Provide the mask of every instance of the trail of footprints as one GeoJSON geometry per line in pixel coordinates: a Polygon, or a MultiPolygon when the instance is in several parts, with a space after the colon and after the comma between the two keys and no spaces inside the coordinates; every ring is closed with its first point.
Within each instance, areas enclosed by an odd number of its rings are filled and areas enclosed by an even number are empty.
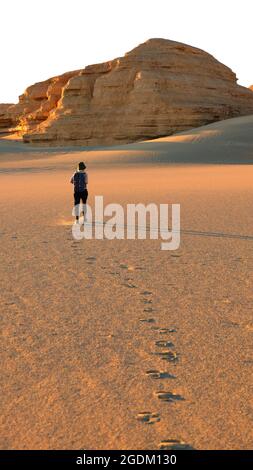
{"type": "MultiPolygon", "coordinates": [[[[176,364],[179,359],[179,355],[175,350],[174,343],[167,336],[177,332],[177,328],[161,328],[158,326],[152,326],[152,329],[162,336],[162,339],[157,339],[155,342],[155,346],[156,350],[153,354],[159,357],[163,361],[176,364]]],[[[170,391],[159,390],[154,393],[156,398],[162,402],[175,403],[186,400],[181,395],[170,391]]],[[[183,442],[178,440],[171,439],[161,441],[159,445],[159,450],[177,450],[190,449],[192,447],[183,442]]],[[[176,379],[175,375],[163,370],[154,369],[146,370],[146,375],[152,379],[157,380],[176,379]]],[[[137,419],[143,423],[154,424],[162,419],[158,413],[145,412],[137,414],[137,419]]],[[[152,292],[147,290],[146,290],[139,293],[142,295],[142,302],[145,306],[143,310],[144,313],[150,313],[155,310],[151,306],[146,307],[146,305],[153,305],[152,292]]],[[[155,318],[149,318],[145,317],[140,319],[141,322],[149,324],[155,323],[155,318]]]]}
{"type": "MultiPolygon", "coordinates": [[[[155,350],[152,355],[157,356],[164,363],[168,363],[176,365],[179,359],[179,355],[175,350],[174,344],[169,337],[167,336],[177,332],[177,328],[162,328],[158,326],[154,326],[157,320],[152,316],[147,315],[155,311],[153,304],[153,292],[148,290],[144,290],[140,292],[142,305],[145,316],[139,320],[141,323],[150,325],[152,329],[161,335],[161,339],[157,339],[155,342],[155,350]]],[[[186,400],[183,396],[170,390],[156,390],[153,395],[162,402],[175,404],[186,400]]],[[[159,442],[159,450],[188,450],[193,448],[191,446],[182,441],[174,439],[169,439],[159,442]]],[[[137,420],[146,425],[153,425],[161,420],[160,414],[149,411],[143,411],[137,414],[137,420]]],[[[160,380],[171,380],[176,379],[176,376],[165,370],[151,369],[146,371],[146,375],[155,381],[160,380]]],[[[138,288],[132,278],[125,278],[125,282],[123,285],[128,288],[138,288]]],[[[134,272],[134,268],[121,264],[119,268],[134,272]]]]}
{"type": "MultiPolygon", "coordinates": [[[[156,319],[151,315],[155,310],[153,306],[153,292],[148,290],[144,290],[139,292],[143,306],[143,313],[146,315],[139,319],[140,322],[148,325],[161,336],[161,339],[157,339],[155,342],[155,350],[152,355],[157,356],[164,363],[170,363],[176,365],[179,359],[179,355],[175,350],[174,343],[165,336],[167,336],[177,332],[177,328],[162,328],[155,325],[156,319]]],[[[120,271],[109,272],[108,274],[120,276],[120,272],[122,270],[126,270],[126,274],[131,276],[125,276],[123,286],[124,286],[130,289],[139,289],[132,277],[133,272],[144,269],[139,266],[135,267],[124,264],[119,264],[120,271]]],[[[188,450],[193,448],[184,442],[176,439],[169,439],[160,441],[159,446],[159,450],[188,450]]],[[[169,390],[170,391],[161,390],[157,390],[153,393],[155,397],[162,402],[167,403],[175,403],[186,400],[182,396],[169,390]]],[[[160,414],[148,411],[141,411],[136,417],[139,422],[148,425],[153,425],[161,420],[160,414]]],[[[148,377],[155,381],[160,380],[172,380],[176,379],[176,376],[165,370],[151,369],[145,372],[148,377]]],[[[97,259],[94,255],[86,258],[87,264],[93,265],[97,259]]],[[[72,244],[72,248],[76,248],[76,245],[72,244]]]]}
{"type": "MultiPolygon", "coordinates": [[[[158,326],[154,326],[156,319],[151,315],[155,310],[153,306],[153,291],[145,290],[140,292],[143,307],[144,317],[140,318],[140,322],[144,324],[150,325],[153,330],[164,338],[155,341],[155,346],[156,350],[152,353],[162,361],[176,365],[179,359],[179,354],[175,351],[174,343],[169,339],[164,337],[172,334],[177,332],[177,328],[162,328],[158,326]]],[[[170,391],[159,390],[154,392],[155,397],[162,402],[167,403],[175,403],[186,400],[181,395],[170,391]]],[[[173,439],[160,441],[159,448],[161,450],[175,450],[192,449],[191,446],[181,441],[173,439]]],[[[148,411],[144,411],[137,414],[137,420],[147,425],[152,425],[162,420],[159,414],[148,411]]],[[[164,370],[151,369],[146,371],[146,375],[152,379],[157,380],[176,379],[176,376],[164,370]]],[[[134,289],[138,288],[132,277],[125,277],[123,285],[128,288],[134,289]]],[[[124,264],[120,264],[120,268],[129,271],[135,271],[136,268],[124,264]]]]}

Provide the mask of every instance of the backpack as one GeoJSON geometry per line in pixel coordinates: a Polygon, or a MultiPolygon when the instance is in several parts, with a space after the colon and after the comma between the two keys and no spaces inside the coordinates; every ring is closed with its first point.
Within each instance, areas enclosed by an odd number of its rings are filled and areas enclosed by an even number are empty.
{"type": "Polygon", "coordinates": [[[83,192],[86,188],[86,173],[84,172],[76,172],[74,175],[74,191],[77,192],[83,192]]]}

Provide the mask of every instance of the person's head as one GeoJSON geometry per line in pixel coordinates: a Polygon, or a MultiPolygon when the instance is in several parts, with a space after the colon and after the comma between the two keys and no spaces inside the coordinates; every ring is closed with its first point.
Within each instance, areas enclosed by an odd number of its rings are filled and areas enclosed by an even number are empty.
{"type": "Polygon", "coordinates": [[[79,162],[78,167],[77,165],[77,170],[80,171],[84,171],[86,168],[86,164],[85,166],[84,162],[79,162]]]}

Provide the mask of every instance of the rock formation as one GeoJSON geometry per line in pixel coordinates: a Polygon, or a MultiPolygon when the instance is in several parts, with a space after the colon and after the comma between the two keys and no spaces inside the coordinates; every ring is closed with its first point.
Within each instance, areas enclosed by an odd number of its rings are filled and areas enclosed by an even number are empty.
{"type": "Polygon", "coordinates": [[[45,81],[37,83],[27,88],[24,93],[19,98],[19,103],[10,105],[0,105],[0,127],[5,131],[14,132],[12,131],[19,132],[22,136],[26,131],[30,131],[35,128],[43,121],[47,119],[51,110],[57,107],[57,103],[61,97],[62,90],[69,80],[80,71],[76,71],[74,72],[69,72],[59,76],[51,78],[45,81]],[[8,125],[4,127],[4,116],[8,125]],[[5,106],[6,110],[3,109],[1,116],[1,106],[5,106]],[[10,129],[6,129],[7,126],[10,129]]]}
{"type": "Polygon", "coordinates": [[[9,104],[0,104],[0,132],[4,132],[1,130],[5,130],[8,131],[8,130],[12,125],[12,120],[9,116],[8,118],[8,109],[13,105],[9,104]]]}
{"type": "Polygon", "coordinates": [[[48,145],[107,145],[125,143],[163,136],[219,120],[242,115],[253,114],[253,96],[250,90],[238,85],[235,74],[209,54],[197,48],[165,39],[150,39],[122,57],[100,64],[88,66],[82,70],[71,72],[34,85],[28,88],[20,98],[18,104],[7,108],[5,117],[23,136],[24,141],[48,145]]]}

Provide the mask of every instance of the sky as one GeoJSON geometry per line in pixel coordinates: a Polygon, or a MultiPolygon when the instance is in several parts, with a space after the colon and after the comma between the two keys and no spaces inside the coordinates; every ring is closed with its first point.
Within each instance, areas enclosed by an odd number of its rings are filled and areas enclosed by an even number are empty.
{"type": "Polygon", "coordinates": [[[253,30],[252,26],[253,10],[253,0],[245,0],[103,0],[2,0],[0,4],[0,33],[1,55],[0,86],[0,103],[13,103],[18,101],[18,96],[31,84],[68,71],[83,68],[87,65],[102,62],[121,56],[146,40],[154,37],[176,40],[205,50],[234,71],[242,85],[249,86],[253,84],[253,66],[252,62],[253,30]]]}

